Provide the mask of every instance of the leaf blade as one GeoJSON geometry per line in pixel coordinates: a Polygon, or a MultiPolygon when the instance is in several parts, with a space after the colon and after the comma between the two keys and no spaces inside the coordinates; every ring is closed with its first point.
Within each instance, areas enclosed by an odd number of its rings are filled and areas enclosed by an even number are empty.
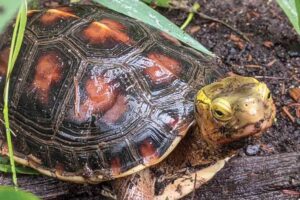
{"type": "Polygon", "coordinates": [[[294,27],[297,33],[300,34],[300,5],[299,0],[276,0],[279,5],[283,10],[288,17],[290,21],[294,27]]]}
{"type": "Polygon", "coordinates": [[[31,193],[21,190],[17,190],[12,187],[4,186],[0,186],[0,199],[11,200],[19,199],[22,200],[38,200],[40,199],[31,193]]]}

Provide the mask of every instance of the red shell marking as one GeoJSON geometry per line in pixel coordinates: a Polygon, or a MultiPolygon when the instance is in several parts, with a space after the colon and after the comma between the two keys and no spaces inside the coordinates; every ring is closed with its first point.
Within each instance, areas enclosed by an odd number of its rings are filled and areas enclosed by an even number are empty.
{"type": "Polygon", "coordinates": [[[124,43],[128,45],[130,45],[132,41],[129,36],[125,33],[124,32],[125,28],[121,23],[114,21],[110,19],[103,19],[97,22],[92,22],[88,27],[83,30],[83,35],[87,41],[91,44],[101,44],[105,42],[109,39],[115,40],[115,41],[124,43]]]}
{"type": "Polygon", "coordinates": [[[10,50],[10,48],[6,48],[0,52],[0,76],[5,76],[6,74],[8,63],[9,56],[10,50]]]}
{"type": "Polygon", "coordinates": [[[139,149],[140,153],[144,159],[144,163],[150,163],[154,161],[158,158],[159,158],[159,155],[153,143],[150,139],[146,139],[140,144],[139,149]]]}
{"type": "Polygon", "coordinates": [[[109,83],[105,81],[105,79],[101,77],[94,78],[90,79],[86,82],[86,89],[88,97],[87,104],[89,104],[89,106],[92,106],[94,110],[101,111],[105,111],[109,109],[114,104],[117,95],[113,88],[109,83]]]}
{"type": "Polygon", "coordinates": [[[38,60],[35,73],[34,80],[32,84],[32,87],[37,91],[39,95],[38,97],[41,102],[46,103],[48,102],[48,98],[49,92],[51,88],[51,85],[56,83],[60,81],[61,79],[61,70],[63,66],[63,64],[61,61],[60,57],[54,52],[50,52],[46,54],[41,56],[38,60]]]}
{"type": "Polygon", "coordinates": [[[102,118],[102,121],[108,124],[112,124],[118,120],[126,111],[128,106],[127,103],[126,98],[122,95],[118,95],[117,99],[115,103],[112,108],[107,111],[102,118]]]}
{"type": "Polygon", "coordinates": [[[160,35],[164,38],[168,40],[174,44],[178,46],[182,45],[181,44],[179,40],[178,42],[178,40],[167,33],[163,32],[160,32],[160,35]]]}
{"type": "Polygon", "coordinates": [[[179,75],[182,69],[180,63],[174,59],[169,57],[168,56],[156,53],[149,53],[147,57],[153,61],[153,65],[144,69],[144,73],[149,76],[153,83],[156,84],[166,83],[169,82],[179,75]]]}
{"type": "Polygon", "coordinates": [[[115,176],[120,174],[121,172],[121,163],[120,158],[117,157],[111,160],[111,166],[112,174],[115,175],[115,176]]]}
{"type": "MultiPolygon", "coordinates": [[[[75,103],[79,104],[79,112],[75,112],[76,119],[80,121],[84,121],[88,119],[92,114],[104,113],[102,120],[107,123],[113,123],[120,118],[122,114],[126,111],[127,107],[126,101],[125,97],[120,94],[116,91],[115,87],[108,82],[102,77],[97,77],[95,78],[91,78],[86,82],[85,87],[87,97],[81,104],[75,99],[75,103]]],[[[77,106],[75,104],[75,109],[77,106]]]]}
{"type": "Polygon", "coordinates": [[[66,7],[62,7],[64,8],[54,9],[50,9],[45,12],[41,17],[40,20],[43,25],[48,26],[52,25],[58,21],[59,20],[64,19],[75,18],[79,18],[78,16],[74,15],[71,9],[66,7]]]}

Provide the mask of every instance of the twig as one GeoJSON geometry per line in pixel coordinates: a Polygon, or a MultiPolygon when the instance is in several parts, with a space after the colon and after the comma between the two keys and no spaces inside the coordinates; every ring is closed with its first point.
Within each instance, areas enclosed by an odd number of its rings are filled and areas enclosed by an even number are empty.
{"type": "Polygon", "coordinates": [[[197,173],[195,173],[194,184],[193,192],[192,197],[191,199],[194,200],[196,188],[197,178],[197,173]]]}
{"type": "Polygon", "coordinates": [[[200,18],[208,20],[219,23],[230,29],[235,32],[239,35],[245,40],[248,42],[251,42],[249,38],[243,33],[237,29],[223,21],[213,17],[211,17],[203,13],[199,12],[196,11],[188,7],[173,7],[173,9],[177,9],[187,12],[193,12],[199,16],[200,18]]]}
{"type": "Polygon", "coordinates": [[[249,65],[245,65],[245,67],[250,68],[262,68],[262,66],[253,64],[247,64],[249,65]]]}
{"type": "Polygon", "coordinates": [[[204,19],[216,22],[221,24],[235,32],[239,35],[245,40],[248,42],[251,42],[249,38],[243,33],[237,29],[223,21],[216,18],[211,17],[205,14],[199,12],[195,13],[200,17],[204,19]]]}
{"type": "Polygon", "coordinates": [[[293,107],[291,106],[299,107],[300,105],[300,103],[290,103],[286,106],[293,107]]]}
{"type": "Polygon", "coordinates": [[[262,79],[269,79],[282,80],[287,80],[287,78],[283,77],[279,77],[265,76],[254,76],[255,78],[262,79]]]}
{"type": "Polygon", "coordinates": [[[284,112],[293,123],[295,122],[295,118],[291,115],[287,107],[285,106],[282,108],[284,112]]]}

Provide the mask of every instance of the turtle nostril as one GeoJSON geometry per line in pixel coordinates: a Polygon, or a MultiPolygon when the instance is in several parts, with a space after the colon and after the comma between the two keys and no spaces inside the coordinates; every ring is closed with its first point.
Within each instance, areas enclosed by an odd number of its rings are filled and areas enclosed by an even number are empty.
{"type": "Polygon", "coordinates": [[[257,122],[256,122],[254,126],[256,129],[260,129],[261,127],[261,123],[262,125],[261,121],[257,122]]]}

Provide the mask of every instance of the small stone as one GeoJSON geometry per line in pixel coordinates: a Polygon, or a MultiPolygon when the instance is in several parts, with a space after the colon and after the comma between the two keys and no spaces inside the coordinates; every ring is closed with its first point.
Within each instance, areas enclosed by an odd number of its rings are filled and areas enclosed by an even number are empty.
{"type": "Polygon", "coordinates": [[[259,151],[260,149],[259,145],[248,145],[246,149],[246,152],[245,152],[248,156],[252,156],[256,155],[259,151]]]}

